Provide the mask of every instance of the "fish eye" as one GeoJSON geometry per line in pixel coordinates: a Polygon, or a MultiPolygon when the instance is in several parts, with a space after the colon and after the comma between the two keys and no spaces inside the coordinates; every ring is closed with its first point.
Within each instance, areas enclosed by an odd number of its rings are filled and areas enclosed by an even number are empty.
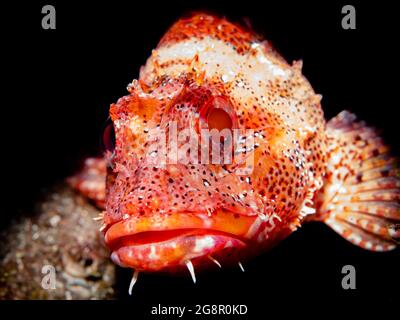
{"type": "Polygon", "coordinates": [[[114,125],[110,117],[107,121],[105,124],[101,138],[101,145],[103,152],[107,152],[108,151],[111,153],[113,153],[115,149],[116,143],[115,132],[114,125]]]}
{"type": "Polygon", "coordinates": [[[221,97],[214,97],[211,101],[206,104],[200,111],[200,118],[203,123],[202,127],[205,127],[210,130],[215,129],[219,131],[226,129],[233,129],[237,127],[236,122],[236,116],[233,109],[229,103],[225,98],[221,97]]]}
{"type": "Polygon", "coordinates": [[[227,112],[222,109],[218,108],[211,109],[207,117],[208,127],[210,130],[215,129],[219,130],[217,131],[221,131],[224,129],[232,129],[232,120],[230,116],[227,112]]]}

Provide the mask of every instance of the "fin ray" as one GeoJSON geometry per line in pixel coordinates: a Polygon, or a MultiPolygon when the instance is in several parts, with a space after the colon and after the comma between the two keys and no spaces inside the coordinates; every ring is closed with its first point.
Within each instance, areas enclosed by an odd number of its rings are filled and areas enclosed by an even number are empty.
{"type": "Polygon", "coordinates": [[[340,220],[333,220],[329,219],[325,221],[325,223],[347,240],[352,243],[365,249],[373,251],[388,251],[392,250],[396,248],[396,244],[392,241],[388,241],[381,237],[370,233],[366,231],[362,228],[357,227],[346,221],[340,220]]]}

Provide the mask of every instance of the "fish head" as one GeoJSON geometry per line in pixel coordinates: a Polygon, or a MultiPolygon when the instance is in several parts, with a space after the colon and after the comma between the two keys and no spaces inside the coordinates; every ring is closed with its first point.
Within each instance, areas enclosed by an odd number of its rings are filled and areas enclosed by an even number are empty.
{"type": "MultiPolygon", "coordinates": [[[[211,38],[204,43],[190,43],[175,49],[174,56],[186,55],[188,50],[193,54],[183,60],[184,69],[176,66],[171,69],[167,50],[172,48],[167,36],[148,60],[139,77],[128,86],[129,94],[110,106],[110,125],[105,129],[106,153],[109,164],[107,179],[105,226],[104,231],[106,243],[112,252],[112,258],[118,265],[144,271],[176,271],[184,268],[189,261],[198,268],[206,268],[214,262],[229,264],[253,255],[269,247],[293,231],[301,214],[301,208],[307,196],[312,172],[308,166],[309,156],[304,145],[314,137],[307,128],[311,118],[299,119],[305,114],[298,105],[299,112],[282,112],[276,105],[297,99],[296,94],[305,96],[309,86],[296,70],[265,49],[250,54],[245,64],[243,56],[219,39],[211,38]],[[294,93],[285,90],[285,76],[275,78],[259,56],[264,57],[292,81],[302,81],[303,91],[294,93]],[[266,78],[253,82],[265,71],[266,78]],[[228,56],[223,60],[220,55],[225,52],[228,56]],[[227,70],[236,70],[232,77],[227,70]]],[[[218,20],[220,24],[229,22],[218,20]]],[[[248,37],[252,37],[237,29],[248,37]]]]}

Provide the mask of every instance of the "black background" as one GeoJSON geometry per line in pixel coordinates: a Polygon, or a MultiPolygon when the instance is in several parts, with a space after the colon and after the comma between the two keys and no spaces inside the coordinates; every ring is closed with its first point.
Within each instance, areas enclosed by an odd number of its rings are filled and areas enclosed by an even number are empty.
{"type": "MultiPolygon", "coordinates": [[[[391,2],[280,2],[247,0],[240,3],[229,1],[154,2],[146,1],[109,1],[105,3],[72,1],[16,2],[10,7],[2,5],[2,76],[4,80],[2,86],[2,157],[3,161],[1,227],[5,227],[12,217],[29,210],[42,189],[55,184],[73,172],[85,156],[97,154],[100,131],[107,117],[108,105],[127,93],[126,86],[132,79],[137,78],[139,69],[168,27],[183,14],[201,9],[224,15],[236,21],[250,20],[256,31],[264,35],[288,61],[303,59],[303,72],[318,93],[323,95],[322,105],[327,119],[344,109],[352,110],[362,119],[383,130],[384,137],[394,148],[395,153],[399,153],[397,108],[398,104],[398,18],[391,2]],[[357,30],[343,30],[341,26],[341,8],[346,4],[354,4],[357,14],[357,30]],[[41,29],[41,7],[46,4],[54,4],[57,14],[57,30],[41,29]]],[[[288,312],[293,305],[312,314],[316,305],[326,305],[328,310],[344,310],[345,306],[374,306],[384,310],[392,309],[399,297],[399,251],[382,254],[364,251],[348,243],[322,224],[306,225],[267,254],[246,264],[245,274],[238,269],[200,275],[195,286],[189,278],[173,278],[144,275],[138,282],[130,299],[125,295],[130,276],[126,270],[119,271],[121,298],[130,300],[120,304],[97,304],[90,312],[121,312],[133,319],[149,315],[151,306],[159,304],[184,305],[226,303],[248,305],[250,319],[266,318],[272,309],[288,312]],[[341,268],[347,264],[355,265],[357,272],[357,290],[344,291],[341,286],[341,268]]],[[[30,307],[40,310],[48,305],[30,303],[30,307]]],[[[75,306],[88,306],[81,303],[75,306]]]]}

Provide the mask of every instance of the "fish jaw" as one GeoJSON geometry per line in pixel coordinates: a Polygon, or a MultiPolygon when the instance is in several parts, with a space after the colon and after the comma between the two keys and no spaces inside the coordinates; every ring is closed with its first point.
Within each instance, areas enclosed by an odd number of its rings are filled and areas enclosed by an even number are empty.
{"type": "Polygon", "coordinates": [[[112,251],[111,257],[114,262],[122,267],[127,267],[148,272],[158,272],[163,271],[172,272],[184,270],[187,261],[191,261],[197,268],[206,269],[213,264],[209,258],[210,256],[228,264],[246,256],[254,247],[251,240],[248,236],[248,231],[257,217],[239,215],[221,210],[211,216],[201,213],[197,214],[184,212],[171,214],[165,217],[157,217],[153,216],[129,218],[114,224],[105,232],[105,242],[112,251]]]}
{"type": "Polygon", "coordinates": [[[208,257],[212,255],[220,261],[221,251],[227,252],[232,250],[245,248],[246,244],[240,240],[228,236],[204,234],[205,235],[193,235],[187,234],[170,240],[157,243],[138,245],[126,245],[119,248],[112,253],[111,257],[114,263],[123,267],[129,267],[137,270],[150,272],[169,271],[177,271],[183,269],[187,261],[191,261],[197,266],[202,266],[205,262],[210,263],[208,257]]]}

